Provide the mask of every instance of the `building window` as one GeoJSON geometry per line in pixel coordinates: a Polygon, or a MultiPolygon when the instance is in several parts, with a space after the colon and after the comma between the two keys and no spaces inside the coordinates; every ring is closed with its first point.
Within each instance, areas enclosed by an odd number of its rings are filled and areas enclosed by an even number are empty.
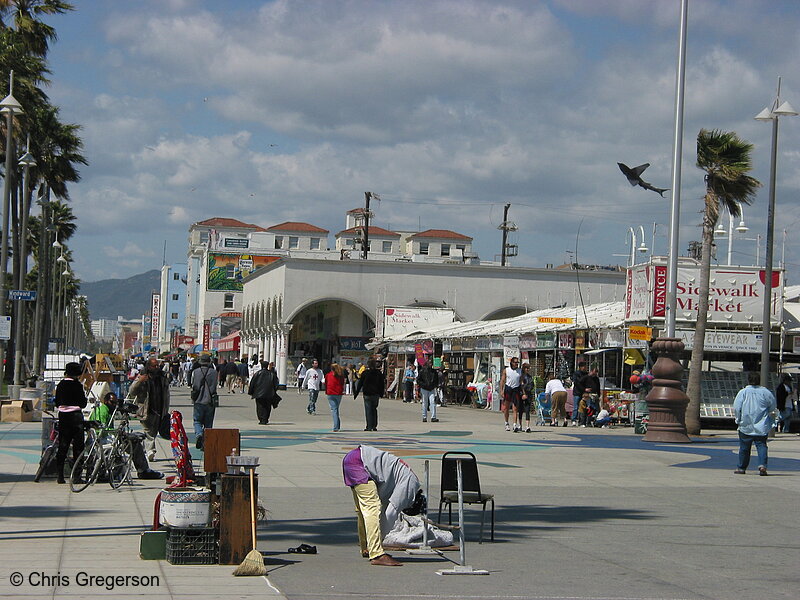
{"type": "Polygon", "coordinates": [[[465,251],[466,247],[465,245],[457,244],[456,247],[457,250],[461,250],[463,252],[465,251]]]}
{"type": "Polygon", "coordinates": [[[354,241],[352,238],[348,238],[344,240],[344,242],[345,246],[349,247],[353,247],[354,245],[354,241]]]}
{"type": "Polygon", "coordinates": [[[297,249],[299,246],[299,238],[295,236],[290,236],[288,241],[289,245],[289,249],[297,249]]]}
{"type": "Polygon", "coordinates": [[[173,274],[173,280],[178,281],[176,280],[180,280],[180,273],[176,273],[178,272],[174,273],[173,274]]]}
{"type": "Polygon", "coordinates": [[[421,242],[419,248],[419,252],[420,254],[425,255],[429,254],[429,243],[425,242],[421,242]]]}
{"type": "Polygon", "coordinates": [[[207,231],[201,231],[200,234],[200,243],[204,244],[208,242],[209,240],[209,232],[207,231]]]}
{"type": "Polygon", "coordinates": [[[235,279],[236,273],[236,269],[235,265],[231,264],[229,264],[225,266],[226,272],[226,278],[229,279],[235,279]]]}
{"type": "Polygon", "coordinates": [[[178,319],[178,313],[171,313],[171,319],[176,320],[178,319]]]}
{"type": "Polygon", "coordinates": [[[277,249],[282,249],[283,247],[283,236],[275,236],[274,248],[277,249]]]}
{"type": "Polygon", "coordinates": [[[310,248],[313,250],[319,250],[321,246],[321,238],[311,238],[311,243],[310,248]]]}
{"type": "Polygon", "coordinates": [[[392,242],[390,241],[383,241],[382,244],[382,252],[385,253],[391,253],[392,251],[392,242]]]}
{"type": "Polygon", "coordinates": [[[234,308],[234,294],[225,294],[224,299],[224,309],[229,310],[235,309],[234,308]]]}
{"type": "Polygon", "coordinates": [[[441,256],[445,257],[446,256],[450,256],[450,252],[451,246],[450,244],[442,244],[441,247],[441,256]]]}
{"type": "Polygon", "coordinates": [[[179,300],[179,294],[172,294],[172,300],[175,301],[179,300]]]}

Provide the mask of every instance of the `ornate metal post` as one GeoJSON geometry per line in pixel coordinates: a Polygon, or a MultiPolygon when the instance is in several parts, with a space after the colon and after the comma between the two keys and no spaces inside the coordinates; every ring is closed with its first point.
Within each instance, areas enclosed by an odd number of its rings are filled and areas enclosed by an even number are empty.
{"type": "Polygon", "coordinates": [[[651,371],[654,377],[652,388],[645,399],[648,405],[649,417],[647,432],[644,437],[644,441],[653,442],[692,443],[688,436],[685,423],[685,414],[689,399],[682,389],[681,377],[683,369],[677,358],[684,348],[684,344],[679,338],[657,338],[652,345],[652,350],[659,356],[651,371]]]}

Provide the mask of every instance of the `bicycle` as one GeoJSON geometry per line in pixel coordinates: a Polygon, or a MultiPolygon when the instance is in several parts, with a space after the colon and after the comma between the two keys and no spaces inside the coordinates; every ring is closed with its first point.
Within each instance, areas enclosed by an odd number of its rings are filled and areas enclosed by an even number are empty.
{"type": "MultiPolygon", "coordinates": [[[[38,483],[54,461],[57,453],[59,442],[59,436],[58,421],[55,420],[49,444],[45,449],[42,454],[37,471],[34,478],[34,482],[38,483]]],[[[53,417],[53,415],[46,412],[45,415],[53,417]]]]}
{"type": "Polygon", "coordinates": [[[70,487],[72,492],[79,493],[96,482],[102,473],[106,478],[112,489],[118,489],[130,477],[133,450],[130,438],[129,415],[130,408],[124,407],[120,410],[115,409],[109,422],[113,423],[118,412],[122,413],[121,422],[118,427],[109,430],[103,427],[99,421],[85,421],[84,428],[88,434],[89,438],[82,453],[77,458],[70,474],[70,487]],[[110,442],[106,441],[110,435],[110,442]]]}

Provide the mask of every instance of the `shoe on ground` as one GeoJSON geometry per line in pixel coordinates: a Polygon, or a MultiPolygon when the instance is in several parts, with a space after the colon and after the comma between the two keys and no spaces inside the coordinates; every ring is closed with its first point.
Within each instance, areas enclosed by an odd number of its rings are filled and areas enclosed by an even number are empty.
{"type": "Polygon", "coordinates": [[[164,478],[164,473],[154,470],[150,469],[149,470],[139,473],[138,476],[139,479],[148,480],[158,480],[164,478]]]}
{"type": "Polygon", "coordinates": [[[371,560],[370,559],[370,564],[380,566],[402,566],[402,563],[398,561],[392,557],[388,554],[384,554],[371,560]]]}
{"type": "Polygon", "coordinates": [[[62,476],[57,478],[57,483],[60,484],[65,484],[66,482],[65,478],[62,476]]]}
{"type": "Polygon", "coordinates": [[[768,474],[767,470],[765,467],[761,466],[757,469],[759,470],[759,475],[762,476],[767,476],[768,474]]]}
{"type": "Polygon", "coordinates": [[[422,420],[423,423],[427,422],[427,418],[425,417],[423,417],[422,420]]]}
{"type": "Polygon", "coordinates": [[[520,427],[515,423],[514,425],[513,432],[516,433],[520,431],[521,431],[521,427],[520,427]]]}
{"type": "Polygon", "coordinates": [[[434,417],[435,418],[431,418],[431,422],[439,422],[439,419],[434,417]]]}
{"type": "Polygon", "coordinates": [[[156,452],[154,451],[152,451],[148,453],[147,456],[148,461],[152,462],[153,461],[156,459],[156,452]]]}
{"type": "Polygon", "coordinates": [[[362,557],[365,558],[369,558],[369,553],[366,551],[362,551],[361,554],[362,557]]]}
{"type": "Polygon", "coordinates": [[[510,431],[510,428],[509,423],[505,423],[505,431],[510,431]]]}
{"type": "Polygon", "coordinates": [[[197,437],[196,442],[196,448],[202,450],[203,450],[203,436],[201,435],[197,437]]]}
{"type": "Polygon", "coordinates": [[[529,427],[528,426],[525,430],[526,433],[531,433],[531,428],[529,427]]]}
{"type": "Polygon", "coordinates": [[[337,429],[334,429],[331,431],[335,432],[339,432],[341,430],[337,429]]]}
{"type": "Polygon", "coordinates": [[[573,427],[577,425],[577,422],[576,421],[572,421],[571,425],[573,426],[573,427]]]}
{"type": "Polygon", "coordinates": [[[259,422],[259,425],[267,425],[270,423],[267,421],[263,421],[259,422]]]}
{"type": "Polygon", "coordinates": [[[744,474],[747,472],[743,469],[738,469],[738,468],[732,473],[737,474],[744,474]]]}

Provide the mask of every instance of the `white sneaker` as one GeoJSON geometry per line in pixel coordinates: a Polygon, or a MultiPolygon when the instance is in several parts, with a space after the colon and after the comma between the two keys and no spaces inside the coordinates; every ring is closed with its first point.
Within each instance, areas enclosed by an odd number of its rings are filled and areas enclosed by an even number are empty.
{"type": "Polygon", "coordinates": [[[515,422],[514,427],[514,432],[518,432],[521,431],[521,427],[517,424],[515,422]]]}
{"type": "Polygon", "coordinates": [[[510,431],[510,428],[509,423],[506,422],[505,425],[505,429],[506,431],[510,431]]]}
{"type": "Polygon", "coordinates": [[[149,452],[147,456],[148,461],[154,461],[156,457],[156,452],[149,452]]]}
{"type": "Polygon", "coordinates": [[[576,421],[572,421],[571,425],[574,427],[578,424],[577,423],[576,421]]]}

